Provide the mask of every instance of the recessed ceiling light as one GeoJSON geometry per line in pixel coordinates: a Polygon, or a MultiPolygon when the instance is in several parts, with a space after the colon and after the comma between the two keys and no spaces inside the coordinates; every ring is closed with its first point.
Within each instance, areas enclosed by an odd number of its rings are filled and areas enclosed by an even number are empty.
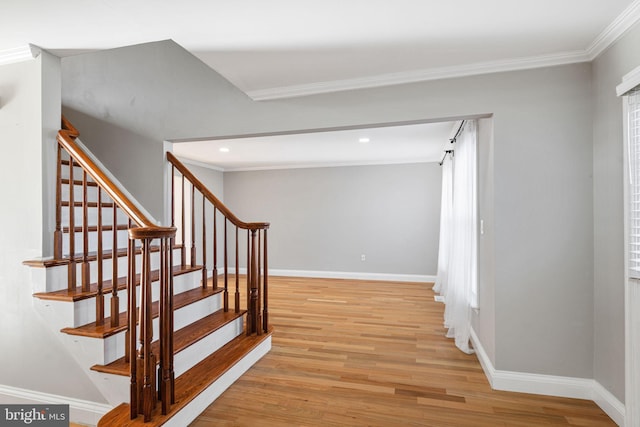
{"type": "Polygon", "coordinates": [[[220,150],[219,151],[223,153],[227,153],[231,150],[227,147],[222,147],[218,149],[220,150]]]}
{"type": "Polygon", "coordinates": [[[361,143],[366,143],[370,142],[370,138],[362,137],[364,138],[360,138],[359,141],[361,143]]]}

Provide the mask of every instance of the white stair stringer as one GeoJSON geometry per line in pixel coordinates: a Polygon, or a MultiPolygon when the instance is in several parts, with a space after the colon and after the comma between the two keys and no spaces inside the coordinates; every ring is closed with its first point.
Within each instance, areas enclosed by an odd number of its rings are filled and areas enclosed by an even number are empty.
{"type": "Polygon", "coordinates": [[[236,363],[194,399],[167,421],[163,426],[172,427],[183,427],[188,425],[198,416],[228,388],[250,368],[271,350],[271,335],[263,341],[246,354],[236,363]]]}
{"type": "MultiPolygon", "coordinates": [[[[205,358],[219,349],[227,343],[244,332],[244,325],[243,318],[239,317],[174,355],[174,373],[176,378],[193,367],[205,358]]],[[[90,376],[93,381],[110,404],[115,406],[123,402],[128,404],[130,400],[129,391],[130,380],[128,376],[111,374],[102,372],[97,372],[92,370],[90,376]]]]}
{"type": "MultiPolygon", "coordinates": [[[[219,349],[233,339],[244,333],[243,317],[240,317],[220,328],[193,344],[174,354],[174,373],[176,378],[219,349]]],[[[92,380],[101,391],[109,403],[113,405],[130,402],[129,388],[130,380],[128,376],[117,375],[108,373],[98,372],[92,370],[90,376],[92,380]]]]}

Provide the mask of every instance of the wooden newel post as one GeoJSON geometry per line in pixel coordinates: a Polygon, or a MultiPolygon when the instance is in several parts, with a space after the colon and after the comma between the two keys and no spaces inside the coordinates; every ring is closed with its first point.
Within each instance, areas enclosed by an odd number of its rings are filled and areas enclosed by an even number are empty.
{"type": "Polygon", "coordinates": [[[142,227],[129,229],[129,241],[142,240],[142,258],[140,278],[140,305],[138,309],[139,339],[136,349],[136,314],[135,297],[135,257],[130,258],[130,278],[128,282],[131,289],[129,331],[129,344],[132,361],[130,365],[131,385],[131,419],[135,418],[138,414],[142,414],[145,422],[149,422],[158,399],[162,400],[162,414],[169,413],[170,405],[175,402],[173,360],[173,281],[171,248],[176,229],[172,227],[142,227]],[[154,239],[159,239],[160,244],[159,305],[159,330],[160,358],[158,370],[156,374],[157,356],[150,350],[153,339],[152,306],[151,244],[154,239]]]}
{"type": "Polygon", "coordinates": [[[249,279],[250,287],[250,294],[248,312],[248,318],[247,333],[250,334],[256,333],[258,328],[259,308],[258,283],[259,278],[258,273],[258,259],[257,254],[256,231],[255,229],[251,230],[250,253],[250,275],[249,279]]]}

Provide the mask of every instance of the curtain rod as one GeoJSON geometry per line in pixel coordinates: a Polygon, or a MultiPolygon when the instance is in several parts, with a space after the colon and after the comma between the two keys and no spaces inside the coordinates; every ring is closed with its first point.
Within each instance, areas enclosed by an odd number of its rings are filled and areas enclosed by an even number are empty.
{"type": "Polygon", "coordinates": [[[457,138],[461,132],[464,125],[466,121],[464,120],[462,120],[456,132],[453,137],[454,138],[450,138],[450,143],[455,143],[457,138]]]}
{"type": "Polygon", "coordinates": [[[442,159],[439,163],[439,164],[441,167],[445,159],[447,154],[451,153],[453,156],[454,150],[446,150],[442,159]]]}

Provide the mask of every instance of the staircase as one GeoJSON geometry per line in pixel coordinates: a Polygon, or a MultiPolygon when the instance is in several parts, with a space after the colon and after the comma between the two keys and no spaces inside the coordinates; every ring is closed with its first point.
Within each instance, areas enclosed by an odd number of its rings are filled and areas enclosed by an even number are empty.
{"type": "Polygon", "coordinates": [[[64,117],[58,139],[56,214],[53,259],[26,261],[33,271],[35,304],[54,334],[60,338],[76,362],[83,367],[113,409],[102,417],[98,426],[159,425],[186,426],[240,376],[270,349],[272,331],[268,323],[267,223],[246,223],[239,220],[171,153],[166,153],[171,169],[171,226],[158,226],[78,141],[78,131],[64,117]]]}

